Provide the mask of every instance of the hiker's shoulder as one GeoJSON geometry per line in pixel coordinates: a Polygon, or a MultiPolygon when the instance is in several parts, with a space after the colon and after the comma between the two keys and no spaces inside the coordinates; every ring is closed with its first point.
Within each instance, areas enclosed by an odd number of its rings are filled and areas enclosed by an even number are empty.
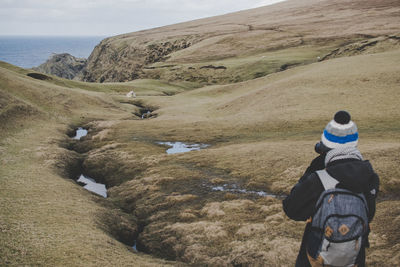
{"type": "Polygon", "coordinates": [[[376,173],[371,162],[368,160],[363,160],[360,165],[364,166],[364,168],[367,168],[371,173],[375,173],[376,175],[376,173]]]}
{"type": "Polygon", "coordinates": [[[321,191],[323,187],[322,183],[317,173],[317,171],[312,171],[314,172],[309,173],[303,177],[303,181],[301,182],[301,186],[304,187],[308,188],[308,190],[314,190],[312,191],[318,190],[316,191],[321,191]]]}
{"type": "Polygon", "coordinates": [[[351,173],[353,174],[358,173],[362,173],[364,174],[369,173],[373,173],[374,171],[371,163],[367,160],[348,159],[344,159],[342,160],[338,160],[330,163],[326,168],[327,171],[330,175],[344,173],[351,173]]]}

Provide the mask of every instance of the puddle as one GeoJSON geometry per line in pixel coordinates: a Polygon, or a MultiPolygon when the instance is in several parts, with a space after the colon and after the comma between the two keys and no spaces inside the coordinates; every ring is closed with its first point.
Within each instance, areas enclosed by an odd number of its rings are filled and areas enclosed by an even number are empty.
{"type": "Polygon", "coordinates": [[[152,117],[151,111],[148,110],[147,112],[145,111],[142,113],[141,118],[142,119],[148,118],[152,117]]]}
{"type": "Polygon", "coordinates": [[[212,192],[213,191],[228,192],[240,194],[247,194],[256,195],[260,197],[270,197],[278,198],[282,197],[274,194],[268,193],[264,191],[256,191],[243,189],[239,188],[236,184],[228,185],[229,184],[225,184],[221,186],[215,186],[211,187],[212,192]]]}
{"type": "Polygon", "coordinates": [[[107,190],[105,185],[104,184],[96,183],[96,181],[94,179],[87,177],[82,174],[77,181],[78,182],[85,184],[83,187],[89,191],[104,197],[105,198],[107,198],[107,190]]]}
{"type": "Polygon", "coordinates": [[[134,91],[130,91],[130,92],[126,94],[126,97],[131,98],[136,98],[136,93],[134,91]]]}
{"type": "Polygon", "coordinates": [[[137,251],[138,253],[137,246],[137,242],[135,241],[133,246],[132,247],[136,253],[137,251]]]}
{"type": "Polygon", "coordinates": [[[180,142],[158,142],[157,144],[170,146],[172,148],[167,149],[165,153],[169,154],[183,153],[191,151],[197,151],[208,147],[211,145],[205,144],[187,144],[180,142]]]}
{"type": "Polygon", "coordinates": [[[88,132],[87,130],[81,127],[79,127],[76,131],[76,136],[73,137],[73,139],[78,140],[80,140],[80,138],[86,136],[88,132]]]}

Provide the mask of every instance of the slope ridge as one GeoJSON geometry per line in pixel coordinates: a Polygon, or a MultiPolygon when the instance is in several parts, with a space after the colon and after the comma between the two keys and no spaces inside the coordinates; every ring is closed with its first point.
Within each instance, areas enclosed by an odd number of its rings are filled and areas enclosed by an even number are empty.
{"type": "Polygon", "coordinates": [[[88,60],[88,64],[83,74],[84,81],[126,81],[139,78],[159,78],[167,80],[189,80],[204,84],[237,82],[263,76],[279,70],[282,65],[301,64],[315,62],[318,56],[321,57],[342,45],[371,38],[399,32],[398,17],[400,6],[398,2],[392,0],[376,1],[371,0],[365,1],[336,0],[332,1],[296,1],[290,0],[275,5],[204,19],[111,37],[104,40],[96,47],[88,60]],[[308,49],[308,55],[295,60],[277,57],[268,53],[289,48],[300,48],[297,54],[303,54],[308,49]],[[225,66],[227,69],[211,71],[200,69],[204,65],[225,66]],[[248,69],[249,74],[240,73],[240,69],[248,69]]]}

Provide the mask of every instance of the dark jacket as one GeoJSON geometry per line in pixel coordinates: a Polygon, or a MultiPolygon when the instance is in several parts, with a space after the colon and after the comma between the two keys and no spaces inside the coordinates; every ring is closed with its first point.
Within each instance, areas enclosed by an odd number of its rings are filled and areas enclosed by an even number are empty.
{"type": "MultiPolygon", "coordinates": [[[[342,159],[329,162],[326,167],[327,172],[339,182],[336,187],[350,190],[356,193],[364,193],[369,207],[369,212],[368,216],[370,222],[375,214],[375,201],[379,188],[379,180],[378,176],[374,171],[369,161],[364,161],[356,159],[342,159]]],[[[292,189],[290,194],[287,198],[283,200],[283,208],[287,216],[292,219],[298,221],[304,221],[313,216],[315,205],[320,195],[324,190],[323,186],[318,176],[315,171],[320,170],[325,168],[325,162],[324,164],[325,155],[321,155],[314,159],[296,185],[292,189]]],[[[310,266],[306,253],[306,238],[307,234],[310,229],[310,224],[307,223],[299,254],[296,263],[296,267],[306,267],[310,266]]],[[[365,267],[365,247],[369,245],[367,241],[361,249],[359,256],[357,260],[358,267],[365,267]]]]}

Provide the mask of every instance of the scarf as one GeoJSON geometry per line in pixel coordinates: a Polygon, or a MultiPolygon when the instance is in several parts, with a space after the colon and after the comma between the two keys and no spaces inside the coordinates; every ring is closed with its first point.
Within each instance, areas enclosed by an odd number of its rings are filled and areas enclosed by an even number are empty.
{"type": "Polygon", "coordinates": [[[325,166],[327,166],[329,162],[330,162],[343,159],[354,159],[363,160],[363,158],[360,152],[357,148],[358,147],[346,147],[342,148],[336,148],[331,150],[326,154],[325,161],[325,166]]]}

